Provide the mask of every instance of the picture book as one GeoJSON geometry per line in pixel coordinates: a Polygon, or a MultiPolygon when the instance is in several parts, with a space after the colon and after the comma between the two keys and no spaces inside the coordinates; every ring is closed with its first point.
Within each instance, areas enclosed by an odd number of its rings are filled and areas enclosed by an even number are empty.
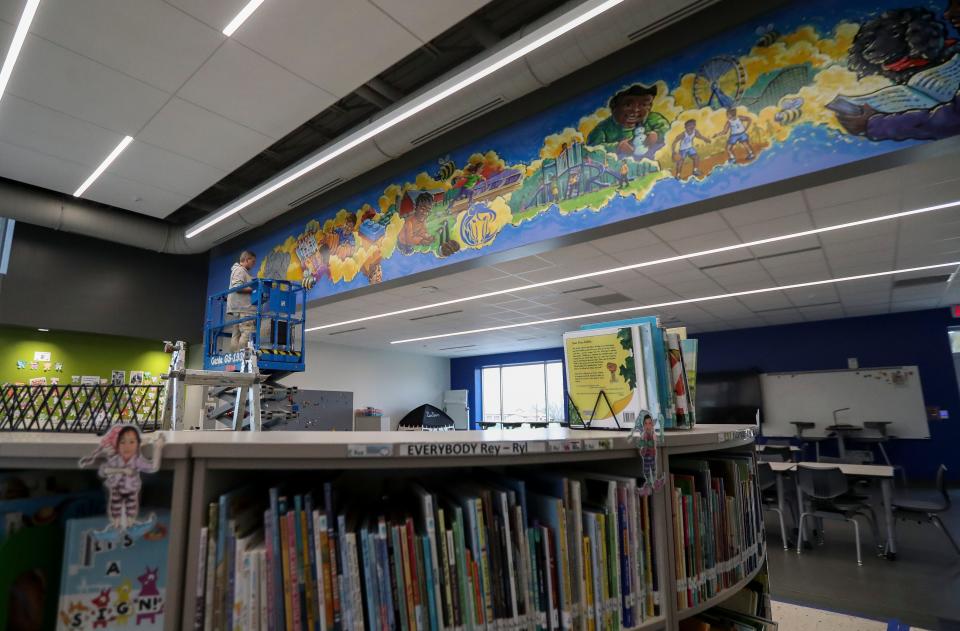
{"type": "Polygon", "coordinates": [[[57,631],[135,628],[139,631],[161,631],[164,625],[167,572],[169,513],[158,509],[154,528],[137,536],[128,533],[116,541],[107,541],[95,534],[109,525],[106,516],[70,519],[66,525],[65,548],[61,581],[57,631]]]}
{"type": "Polygon", "coordinates": [[[956,54],[950,59],[942,64],[917,72],[904,84],[889,86],[861,96],[838,96],[825,107],[843,114],[856,115],[862,112],[862,105],[866,105],[881,113],[895,113],[911,110],[930,109],[953,99],[960,87],[960,54],[956,54]]]}

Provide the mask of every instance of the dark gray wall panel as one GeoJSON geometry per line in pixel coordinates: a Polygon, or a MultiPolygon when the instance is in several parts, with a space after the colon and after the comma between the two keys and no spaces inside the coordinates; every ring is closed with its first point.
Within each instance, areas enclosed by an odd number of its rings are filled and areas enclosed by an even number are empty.
{"type": "Polygon", "coordinates": [[[194,342],[201,340],[207,269],[207,255],[188,256],[163,254],[19,222],[16,226],[8,273],[0,282],[0,323],[5,324],[159,339],[182,339],[194,342]]]}

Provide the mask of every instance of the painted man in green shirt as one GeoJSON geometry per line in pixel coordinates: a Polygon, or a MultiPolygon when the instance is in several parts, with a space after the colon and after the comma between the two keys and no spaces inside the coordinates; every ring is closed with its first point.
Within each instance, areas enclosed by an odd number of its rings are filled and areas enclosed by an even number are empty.
{"type": "Polygon", "coordinates": [[[664,146],[665,136],[670,124],[664,116],[651,110],[658,91],[658,87],[635,84],[616,93],[609,101],[611,116],[601,121],[588,135],[586,144],[592,146],[602,145],[607,151],[616,153],[618,157],[651,158],[658,149],[664,146]]]}

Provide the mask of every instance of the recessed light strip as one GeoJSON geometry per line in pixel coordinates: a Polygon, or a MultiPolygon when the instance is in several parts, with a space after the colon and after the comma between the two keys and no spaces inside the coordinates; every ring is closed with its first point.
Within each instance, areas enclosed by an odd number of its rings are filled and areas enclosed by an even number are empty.
{"type": "Polygon", "coordinates": [[[468,68],[381,118],[345,137],[284,175],[241,198],[185,232],[187,238],[192,238],[240,211],[362,143],[486,77],[619,4],[625,0],[588,0],[569,12],[489,57],[468,68]]]}
{"type": "Polygon", "coordinates": [[[610,310],[504,325],[392,341],[391,344],[400,344],[452,337],[546,324],[564,321],[614,315],[681,305],[752,295],[830,284],[836,284],[866,279],[954,266],[960,266],[960,261],[946,263],[851,276],[779,286],[692,298],[647,305],[610,310]]]}
{"type": "Polygon", "coordinates": [[[704,256],[721,253],[819,234],[922,214],[960,206],[960,200],[948,203],[907,211],[900,212],[773,237],[727,246],[617,267],[500,290],[413,307],[307,328],[307,332],[357,323],[455,304],[513,293],[589,278],[704,256]]]}
{"type": "Polygon", "coordinates": [[[235,31],[255,12],[264,1],[265,0],[250,0],[241,10],[229,23],[223,30],[222,33],[228,37],[232,36],[235,31]]]}
{"type": "Polygon", "coordinates": [[[13,69],[23,45],[33,19],[39,6],[40,0],[28,0],[19,21],[2,67],[0,67],[0,99],[5,91],[8,82],[12,74],[13,69]]]}
{"type": "Polygon", "coordinates": [[[121,141],[105,159],[72,195],[79,198],[100,176],[110,165],[124,150],[134,139],[130,136],[125,136],[121,141]]]}

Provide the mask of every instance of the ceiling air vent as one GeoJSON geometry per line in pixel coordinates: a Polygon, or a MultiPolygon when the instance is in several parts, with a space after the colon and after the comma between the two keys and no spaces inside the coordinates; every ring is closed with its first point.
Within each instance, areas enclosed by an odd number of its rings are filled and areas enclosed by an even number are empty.
{"type": "Polygon", "coordinates": [[[603,286],[599,284],[596,284],[583,287],[565,290],[560,293],[564,294],[571,294],[600,288],[603,286]]]}
{"type": "Polygon", "coordinates": [[[411,144],[415,146],[431,140],[464,123],[498,107],[506,102],[502,96],[499,96],[494,99],[430,131],[412,140],[411,144]]]}
{"type": "Polygon", "coordinates": [[[355,328],[327,333],[331,336],[343,334],[360,331],[366,329],[366,327],[358,327],[355,328]]]}
{"type": "Polygon", "coordinates": [[[627,37],[632,42],[637,41],[646,37],[705,8],[710,5],[714,4],[717,0],[697,0],[683,8],[670,14],[631,33],[627,37]]]}
{"type": "Polygon", "coordinates": [[[292,201],[288,202],[288,206],[292,208],[300,205],[332,189],[341,184],[344,180],[339,177],[323,185],[292,201]]]}
{"type": "Polygon", "coordinates": [[[220,238],[213,243],[212,246],[218,245],[227,241],[244,232],[248,229],[248,226],[243,226],[225,236],[220,238]]]}
{"type": "Polygon", "coordinates": [[[943,274],[941,275],[935,275],[913,278],[896,280],[893,284],[893,288],[896,289],[908,288],[920,286],[945,283],[949,280],[950,276],[949,274],[943,274]]]}
{"type": "Polygon", "coordinates": [[[455,310],[451,311],[411,318],[410,317],[409,321],[417,321],[422,320],[444,316],[456,314],[464,312],[461,310],[455,310]]]}
{"type": "Polygon", "coordinates": [[[441,348],[437,350],[443,351],[456,350],[462,350],[470,348],[473,348],[477,346],[476,344],[468,344],[470,345],[465,345],[441,348]]]}
{"type": "Polygon", "coordinates": [[[582,300],[594,306],[602,306],[619,303],[628,302],[632,302],[632,299],[620,293],[612,293],[593,297],[583,298],[582,300]]]}

